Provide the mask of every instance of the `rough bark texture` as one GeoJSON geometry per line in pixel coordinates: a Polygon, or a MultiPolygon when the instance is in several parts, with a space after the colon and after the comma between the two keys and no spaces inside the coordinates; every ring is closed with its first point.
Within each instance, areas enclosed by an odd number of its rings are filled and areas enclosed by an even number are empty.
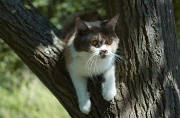
{"type": "Polygon", "coordinates": [[[92,106],[91,112],[87,115],[85,115],[79,111],[76,94],[67,72],[65,68],[63,55],[62,53],[63,45],[61,39],[61,33],[29,3],[22,0],[0,0],[0,36],[15,52],[38,77],[57,98],[65,108],[72,118],[100,118],[109,117],[113,118],[117,117],[128,118],[126,117],[135,118],[149,118],[151,117],[156,118],[160,117],[175,118],[180,117],[180,69],[177,50],[177,44],[175,34],[172,6],[172,1],[168,0],[164,1],[154,0],[108,0],[104,1],[109,17],[120,12],[120,18],[117,29],[121,42],[119,51],[122,52],[126,61],[120,64],[117,64],[117,84],[118,94],[115,98],[114,102],[106,102],[102,97],[100,83],[95,86],[90,80],[89,83],[89,90],[91,94],[92,106]]]}
{"type": "Polygon", "coordinates": [[[139,118],[151,118],[149,117],[157,118],[161,117],[174,118],[180,118],[180,69],[177,50],[177,45],[175,31],[175,26],[173,16],[172,0],[112,0],[106,0],[105,4],[107,9],[112,9],[108,12],[109,16],[115,13],[120,12],[120,20],[118,28],[119,32],[119,36],[121,40],[121,48],[123,49],[125,57],[127,60],[123,65],[119,66],[122,68],[119,74],[118,86],[116,86],[120,88],[120,94],[118,95],[122,100],[117,102],[119,109],[118,114],[123,118],[131,117],[132,118],[136,117],[139,118]]]}

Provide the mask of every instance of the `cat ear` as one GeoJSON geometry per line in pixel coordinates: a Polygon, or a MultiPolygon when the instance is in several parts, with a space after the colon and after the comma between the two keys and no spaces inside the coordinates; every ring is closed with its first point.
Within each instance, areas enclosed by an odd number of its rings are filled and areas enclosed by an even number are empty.
{"type": "Polygon", "coordinates": [[[114,31],[115,27],[119,17],[119,14],[116,15],[110,19],[106,22],[105,27],[106,28],[110,29],[114,31]]]}
{"type": "Polygon", "coordinates": [[[84,21],[79,18],[77,18],[75,19],[75,23],[77,30],[79,30],[83,32],[89,30],[88,26],[84,23],[84,21]]]}

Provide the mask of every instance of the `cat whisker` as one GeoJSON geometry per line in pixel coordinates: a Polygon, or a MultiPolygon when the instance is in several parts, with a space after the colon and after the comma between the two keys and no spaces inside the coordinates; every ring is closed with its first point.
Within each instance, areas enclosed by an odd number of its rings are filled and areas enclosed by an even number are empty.
{"type": "Polygon", "coordinates": [[[98,56],[96,56],[95,64],[95,68],[97,72],[98,75],[100,75],[97,65],[97,62],[98,56]]]}
{"type": "Polygon", "coordinates": [[[121,65],[119,64],[125,61],[125,59],[124,58],[114,53],[111,54],[114,55],[116,63],[118,64],[119,67],[121,65]]]}
{"type": "Polygon", "coordinates": [[[90,72],[92,79],[93,77],[93,71],[92,73],[93,69],[93,66],[95,58],[95,56],[93,56],[91,60],[92,60],[90,64],[90,71],[89,74],[90,72]]]}
{"type": "Polygon", "coordinates": [[[113,55],[117,58],[114,58],[120,62],[124,61],[126,59],[124,59],[120,56],[116,54],[112,53],[112,55],[113,55]]]}
{"type": "MultiPolygon", "coordinates": [[[[94,55],[91,60],[92,60],[91,63],[90,68],[90,72],[89,72],[91,75],[90,79],[92,80],[95,85],[96,83],[96,81],[94,80],[93,71],[92,73],[93,69],[93,65],[94,66],[94,70],[95,72],[95,68],[96,64],[95,66],[96,62],[95,64],[96,60],[96,55],[94,55]]],[[[97,79],[97,78],[96,77],[96,79],[97,79]]]]}
{"type": "Polygon", "coordinates": [[[88,57],[90,57],[86,63],[85,67],[86,71],[87,74],[91,77],[92,77],[91,70],[91,68],[92,60],[95,55],[93,54],[92,54],[88,57]]]}
{"type": "Polygon", "coordinates": [[[96,80],[93,80],[98,78],[96,76],[93,76],[93,74],[94,72],[99,75],[100,75],[100,73],[98,69],[97,63],[98,57],[98,55],[94,53],[95,54],[90,55],[90,57],[86,63],[85,68],[86,68],[86,72],[89,76],[91,80],[92,80],[94,84],[96,84],[96,80]],[[93,78],[95,77],[96,77],[97,78],[93,78]]]}

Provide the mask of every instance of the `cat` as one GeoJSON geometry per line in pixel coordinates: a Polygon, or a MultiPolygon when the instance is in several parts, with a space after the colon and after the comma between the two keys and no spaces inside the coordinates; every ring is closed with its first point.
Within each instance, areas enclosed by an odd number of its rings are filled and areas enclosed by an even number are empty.
{"type": "Polygon", "coordinates": [[[91,104],[90,97],[89,93],[87,89],[87,82],[88,78],[102,74],[105,80],[102,84],[102,92],[103,98],[107,101],[113,100],[116,94],[115,75],[115,58],[119,56],[115,54],[118,48],[119,39],[114,31],[119,15],[117,15],[106,21],[89,22],[85,22],[79,18],[75,18],[75,29],[64,39],[67,40],[65,49],[65,53],[66,67],[70,75],[72,81],[75,88],[78,99],[79,107],[82,112],[86,114],[90,112],[91,108],[91,104]]]}

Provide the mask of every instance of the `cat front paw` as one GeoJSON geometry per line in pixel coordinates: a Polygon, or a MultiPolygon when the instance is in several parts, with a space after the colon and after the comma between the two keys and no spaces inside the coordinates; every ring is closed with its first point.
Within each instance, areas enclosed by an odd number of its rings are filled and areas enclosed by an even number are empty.
{"type": "Polygon", "coordinates": [[[91,103],[90,99],[84,102],[81,102],[79,106],[80,109],[83,113],[88,114],[90,112],[91,108],[91,103]]]}
{"type": "Polygon", "coordinates": [[[103,89],[102,93],[103,97],[106,101],[108,101],[112,100],[115,96],[117,92],[116,93],[116,88],[112,88],[110,89],[103,89]]]}

